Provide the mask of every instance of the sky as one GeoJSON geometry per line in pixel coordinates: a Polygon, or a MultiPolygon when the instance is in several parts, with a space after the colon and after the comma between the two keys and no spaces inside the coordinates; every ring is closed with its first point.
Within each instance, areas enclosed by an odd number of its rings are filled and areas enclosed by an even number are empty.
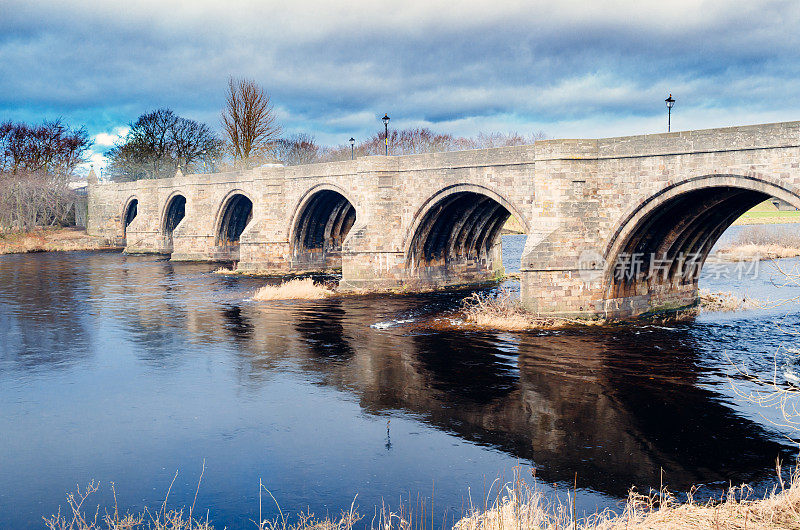
{"type": "Polygon", "coordinates": [[[589,138],[665,132],[666,126],[665,98],[671,93],[676,100],[672,115],[673,131],[800,119],[800,0],[696,1],[504,1],[302,2],[170,0],[121,2],[0,0],[0,120],[35,122],[59,117],[72,126],[85,126],[93,140],[92,163],[102,166],[102,153],[115,143],[140,114],[165,106],[219,130],[228,76],[252,78],[269,91],[285,134],[308,133],[327,146],[345,144],[351,136],[362,140],[383,128],[379,118],[388,112],[391,128],[428,127],[436,131],[468,136],[483,132],[543,132],[552,138],[589,138]]]}

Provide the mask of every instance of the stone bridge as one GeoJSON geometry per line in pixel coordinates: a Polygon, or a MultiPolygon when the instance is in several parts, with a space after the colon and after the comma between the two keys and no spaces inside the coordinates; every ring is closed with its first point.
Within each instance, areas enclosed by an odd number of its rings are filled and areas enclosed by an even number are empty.
{"type": "Polygon", "coordinates": [[[513,215],[528,234],[521,262],[521,298],[526,307],[541,314],[624,317],[687,306],[697,301],[697,275],[717,238],[746,210],[772,196],[800,208],[800,122],[783,123],[602,139],[540,141],[533,145],[467,151],[400,156],[370,156],[347,161],[287,167],[273,166],[226,173],[178,175],[169,179],[116,183],[89,183],[89,233],[122,240],[128,253],[149,252],[169,254],[172,260],[237,261],[239,269],[279,272],[342,269],[342,290],[414,290],[485,282],[502,275],[500,233],[505,221],[513,215]]]}

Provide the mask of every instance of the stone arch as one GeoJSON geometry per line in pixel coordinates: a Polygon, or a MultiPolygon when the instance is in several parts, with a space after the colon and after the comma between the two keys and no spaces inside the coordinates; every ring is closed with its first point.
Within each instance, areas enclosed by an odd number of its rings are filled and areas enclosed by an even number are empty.
{"type": "Polygon", "coordinates": [[[164,238],[165,252],[172,252],[173,234],[174,231],[185,217],[187,200],[185,195],[179,191],[171,193],[165,204],[162,215],[161,230],[164,238]]]}
{"type": "Polygon", "coordinates": [[[127,235],[127,228],[138,214],[138,199],[135,195],[128,198],[124,204],[121,217],[122,233],[123,240],[127,235]]]}
{"type": "Polygon", "coordinates": [[[800,191],[788,185],[761,175],[722,175],[717,174],[697,177],[669,185],[657,193],[644,199],[628,212],[617,225],[604,251],[603,287],[607,304],[612,301],[612,312],[636,314],[647,308],[688,306],[696,300],[698,276],[713,246],[732,223],[752,207],[772,197],[780,198],[795,206],[800,206],[800,191]]]}
{"type": "Polygon", "coordinates": [[[407,235],[405,246],[407,270],[413,275],[429,280],[460,283],[491,278],[502,265],[499,235],[503,226],[510,216],[514,215],[528,232],[527,219],[507,200],[489,188],[467,184],[458,184],[446,188],[431,196],[416,212],[411,228],[407,235]]]}
{"type": "Polygon", "coordinates": [[[221,203],[215,224],[215,246],[230,247],[238,247],[240,236],[253,218],[253,208],[254,204],[252,200],[244,191],[236,189],[228,193],[221,203]]]}
{"type": "Polygon", "coordinates": [[[291,248],[292,264],[293,268],[316,269],[340,269],[342,264],[342,248],[348,234],[355,223],[357,215],[356,207],[343,190],[333,185],[323,184],[312,188],[304,194],[295,210],[295,214],[290,225],[289,239],[291,248]]]}

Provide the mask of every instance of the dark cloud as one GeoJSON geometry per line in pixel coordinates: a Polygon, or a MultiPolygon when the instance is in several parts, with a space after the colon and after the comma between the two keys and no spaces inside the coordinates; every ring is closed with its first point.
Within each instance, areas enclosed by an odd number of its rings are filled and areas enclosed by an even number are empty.
{"type": "Polygon", "coordinates": [[[526,131],[542,129],[553,135],[599,136],[646,131],[663,118],[663,99],[669,91],[677,96],[676,123],[685,128],[798,117],[800,4],[793,0],[738,2],[615,2],[479,3],[408,2],[395,5],[374,2],[297,4],[290,7],[278,3],[244,2],[133,3],[25,3],[7,0],[0,21],[0,111],[4,117],[32,120],[61,115],[73,123],[86,123],[92,133],[107,132],[149,109],[166,106],[216,126],[227,75],[254,77],[269,89],[289,131],[308,131],[324,141],[337,141],[339,136],[366,135],[379,129],[378,117],[389,111],[395,124],[422,124],[467,135],[492,129],[526,131]]]}

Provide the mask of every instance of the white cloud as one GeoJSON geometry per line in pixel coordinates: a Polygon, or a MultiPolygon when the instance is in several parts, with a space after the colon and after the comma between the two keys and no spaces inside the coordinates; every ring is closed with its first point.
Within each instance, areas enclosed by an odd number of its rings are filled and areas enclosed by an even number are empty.
{"type": "Polygon", "coordinates": [[[480,131],[542,129],[554,136],[577,130],[582,137],[616,134],[616,124],[640,130],[663,115],[663,99],[670,91],[680,100],[675,109],[697,123],[721,121],[719,112],[744,121],[746,116],[777,115],[786,120],[798,118],[800,26],[800,3],[795,0],[755,0],[732,8],[729,1],[621,1],[500,2],[488,6],[480,1],[450,2],[411,0],[400,5],[355,1],[345,5],[327,2],[284,3],[257,1],[238,1],[235,8],[213,0],[183,3],[148,0],[130,3],[123,10],[106,2],[6,1],[0,27],[0,114],[31,121],[62,116],[73,125],[87,124],[98,152],[123,135],[121,126],[146,111],[165,106],[217,128],[226,79],[230,74],[254,78],[270,90],[287,133],[306,132],[324,141],[368,136],[381,126],[375,118],[388,111],[394,124],[429,124],[433,129],[469,135],[480,131]]]}
{"type": "Polygon", "coordinates": [[[97,134],[93,137],[94,145],[100,147],[112,147],[123,138],[127,135],[130,129],[126,126],[114,127],[113,130],[109,132],[102,132],[97,134]]]}

